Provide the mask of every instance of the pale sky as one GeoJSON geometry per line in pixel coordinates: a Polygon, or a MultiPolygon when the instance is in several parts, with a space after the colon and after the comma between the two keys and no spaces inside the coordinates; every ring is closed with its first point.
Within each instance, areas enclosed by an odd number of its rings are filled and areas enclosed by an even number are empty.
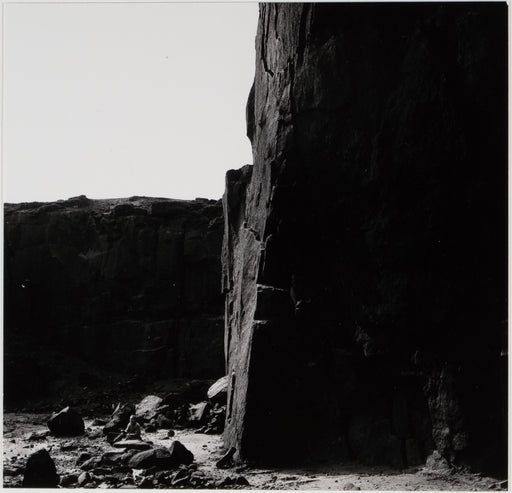
{"type": "Polygon", "coordinates": [[[255,36],[258,14],[258,3],[195,3],[125,4],[4,4],[4,27],[3,200],[7,202],[52,201],[83,194],[91,198],[111,198],[138,195],[190,199],[197,197],[220,198],[223,192],[225,171],[252,163],[250,143],[246,136],[245,107],[254,75],[255,36]]]}

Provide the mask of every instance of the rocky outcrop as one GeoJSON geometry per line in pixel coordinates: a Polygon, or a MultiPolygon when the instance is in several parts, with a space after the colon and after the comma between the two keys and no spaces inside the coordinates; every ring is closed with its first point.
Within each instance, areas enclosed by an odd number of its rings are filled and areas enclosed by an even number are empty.
{"type": "Polygon", "coordinates": [[[256,42],[256,75],[247,106],[247,128],[253,146],[254,166],[228,172],[224,200],[223,289],[226,294],[226,350],[229,385],[225,439],[227,448],[234,447],[238,458],[271,461],[316,458],[325,455],[403,466],[423,463],[434,448],[452,463],[468,464],[488,471],[506,468],[507,292],[507,4],[450,4],[262,4],[256,42]]]}
{"type": "Polygon", "coordinates": [[[101,384],[82,374],[98,368],[129,375],[145,375],[153,378],[190,377],[215,379],[225,374],[222,352],[223,322],[220,257],[222,238],[222,210],[220,201],[198,199],[191,201],[134,197],[128,199],[92,200],[82,197],[50,203],[5,204],[5,334],[5,396],[8,403],[21,398],[33,398],[45,393],[50,382],[61,380],[83,380],[82,385],[101,384]],[[69,358],[75,358],[74,365],[69,365],[69,358]]]}

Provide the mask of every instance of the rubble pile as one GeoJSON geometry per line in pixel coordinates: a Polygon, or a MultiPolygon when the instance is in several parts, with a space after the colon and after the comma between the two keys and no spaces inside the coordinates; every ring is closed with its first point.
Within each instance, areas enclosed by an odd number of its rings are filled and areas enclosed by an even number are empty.
{"type": "Polygon", "coordinates": [[[68,406],[52,415],[46,421],[47,430],[39,430],[25,435],[26,447],[38,449],[24,462],[18,455],[4,464],[4,486],[106,488],[138,487],[145,488],[204,488],[242,487],[248,484],[244,477],[224,477],[219,480],[199,469],[193,453],[186,444],[175,438],[176,430],[194,429],[196,433],[218,434],[223,432],[226,406],[225,377],[208,387],[196,383],[162,396],[147,395],[137,403],[129,402],[119,402],[114,405],[112,414],[107,417],[93,417],[87,427],[79,410],[68,406]],[[65,453],[75,458],[65,469],[58,471],[54,459],[65,453]],[[140,437],[135,438],[127,436],[128,423],[134,421],[141,430],[140,437]],[[160,443],[153,442],[155,436],[159,438],[160,443]],[[165,430],[163,444],[161,430],[165,430]]]}

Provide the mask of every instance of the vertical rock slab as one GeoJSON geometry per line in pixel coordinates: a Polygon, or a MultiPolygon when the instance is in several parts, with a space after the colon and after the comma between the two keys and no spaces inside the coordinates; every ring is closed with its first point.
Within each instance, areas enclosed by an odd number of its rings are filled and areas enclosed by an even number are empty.
{"type": "Polygon", "coordinates": [[[507,280],[507,5],[495,4],[261,4],[256,45],[256,75],[247,106],[247,124],[255,165],[227,173],[224,201],[223,288],[226,295],[226,350],[229,384],[225,439],[239,457],[263,461],[332,455],[401,467],[423,461],[435,447],[451,461],[489,470],[503,469],[506,462],[506,400],[507,280]]]}

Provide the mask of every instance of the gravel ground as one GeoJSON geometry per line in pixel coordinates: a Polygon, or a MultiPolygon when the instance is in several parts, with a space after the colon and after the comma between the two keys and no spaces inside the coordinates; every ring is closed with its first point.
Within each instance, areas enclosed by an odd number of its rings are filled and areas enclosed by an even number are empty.
{"type": "MultiPolygon", "coordinates": [[[[196,476],[204,479],[201,487],[212,488],[224,487],[230,489],[323,490],[395,490],[406,491],[453,490],[470,491],[507,490],[506,482],[477,474],[420,468],[398,471],[377,467],[369,467],[356,464],[324,464],[306,468],[266,469],[245,466],[227,469],[217,469],[215,463],[224,454],[222,436],[197,433],[193,430],[176,430],[176,434],[171,440],[167,436],[167,429],[145,434],[142,439],[150,441],[156,446],[168,447],[173,440],[178,440],[193,452],[197,466],[196,476]],[[249,486],[220,486],[228,477],[234,479],[241,476],[248,480],[249,486]]],[[[82,470],[75,463],[81,453],[86,452],[93,456],[99,456],[106,451],[113,450],[101,434],[101,427],[92,425],[93,419],[85,419],[88,434],[75,438],[59,438],[49,435],[36,440],[28,438],[31,434],[46,431],[47,414],[7,413],[3,415],[3,487],[19,486],[23,477],[23,471],[28,456],[40,448],[46,448],[55,462],[58,474],[81,474],[82,470]]],[[[125,484],[134,487],[138,483],[140,471],[135,471],[125,484]]],[[[109,487],[102,483],[100,487],[109,487]]]]}

